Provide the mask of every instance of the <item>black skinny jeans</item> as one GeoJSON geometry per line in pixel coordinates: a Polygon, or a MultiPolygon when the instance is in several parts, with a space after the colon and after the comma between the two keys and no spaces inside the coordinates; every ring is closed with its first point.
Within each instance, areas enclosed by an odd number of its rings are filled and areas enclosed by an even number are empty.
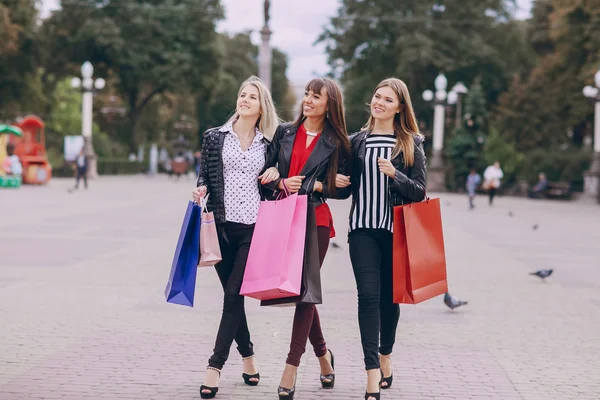
{"type": "Polygon", "coordinates": [[[237,348],[242,357],[248,357],[254,355],[253,346],[250,337],[244,306],[244,296],[239,295],[248,256],[254,225],[248,225],[231,222],[226,222],[224,229],[225,235],[220,235],[219,239],[222,253],[222,260],[215,267],[224,289],[223,311],[213,353],[209,360],[209,366],[219,369],[223,367],[229,355],[230,348],[234,340],[239,344],[237,348]]]}
{"type": "Polygon", "coordinates": [[[392,353],[400,314],[400,306],[393,303],[392,277],[392,265],[393,233],[383,229],[356,229],[349,234],[350,256],[357,285],[358,295],[358,318],[366,370],[380,368],[379,354],[388,355],[392,353]]]}

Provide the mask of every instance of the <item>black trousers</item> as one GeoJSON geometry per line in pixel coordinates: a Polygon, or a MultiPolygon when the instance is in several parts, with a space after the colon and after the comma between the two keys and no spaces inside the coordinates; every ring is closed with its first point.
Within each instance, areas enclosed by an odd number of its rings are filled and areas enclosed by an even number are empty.
{"type": "Polygon", "coordinates": [[[222,369],[229,356],[230,347],[235,339],[237,348],[242,357],[248,357],[254,355],[253,346],[251,340],[244,307],[244,297],[239,295],[248,256],[254,225],[248,225],[231,222],[226,222],[220,240],[222,259],[215,267],[224,289],[224,298],[222,315],[213,353],[209,360],[209,366],[219,369],[222,369]]]}
{"type": "Polygon", "coordinates": [[[497,189],[495,188],[490,188],[489,191],[489,204],[491,205],[493,204],[493,200],[497,192],[497,189]]]}
{"type": "Polygon", "coordinates": [[[383,229],[358,229],[349,233],[350,256],[356,281],[358,293],[358,318],[366,370],[380,368],[379,354],[388,355],[392,353],[400,314],[400,306],[393,303],[392,279],[392,253],[393,245],[391,232],[383,229]]]}
{"type": "Polygon", "coordinates": [[[87,180],[87,167],[77,167],[76,181],[75,188],[77,189],[79,185],[80,179],[83,178],[84,183],[84,187],[86,188],[88,187],[87,180]]]}

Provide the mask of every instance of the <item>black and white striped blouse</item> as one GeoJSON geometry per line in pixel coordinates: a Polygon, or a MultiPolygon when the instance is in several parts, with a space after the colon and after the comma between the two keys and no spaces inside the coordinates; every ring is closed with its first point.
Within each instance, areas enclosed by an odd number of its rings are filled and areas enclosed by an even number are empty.
{"type": "Polygon", "coordinates": [[[362,228],[375,229],[384,229],[392,231],[392,208],[388,194],[389,177],[379,170],[377,159],[379,157],[391,160],[392,152],[396,142],[396,136],[371,134],[366,139],[366,149],[363,173],[361,176],[358,194],[350,221],[350,231],[362,228]]]}

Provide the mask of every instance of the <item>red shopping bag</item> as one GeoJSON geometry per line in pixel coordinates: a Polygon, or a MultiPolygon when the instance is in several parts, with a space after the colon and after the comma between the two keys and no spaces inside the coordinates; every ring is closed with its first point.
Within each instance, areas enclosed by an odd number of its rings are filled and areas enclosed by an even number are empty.
{"type": "Polygon", "coordinates": [[[394,207],[393,238],[393,299],[394,303],[416,304],[447,292],[447,285],[446,262],[441,217],[440,198],[394,207]]]}

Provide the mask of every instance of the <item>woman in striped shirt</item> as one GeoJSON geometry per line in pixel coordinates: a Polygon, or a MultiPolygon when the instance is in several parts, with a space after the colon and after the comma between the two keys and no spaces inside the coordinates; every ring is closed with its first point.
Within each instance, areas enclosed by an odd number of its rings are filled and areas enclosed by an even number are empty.
{"type": "Polygon", "coordinates": [[[366,400],[380,399],[379,388],[388,389],[393,381],[391,358],[400,312],[399,305],[392,302],[392,248],[393,206],[421,201],[425,198],[426,160],[423,148],[423,137],[419,132],[408,89],[404,82],[393,77],[382,81],[375,90],[370,105],[371,114],[363,130],[351,137],[353,164],[351,176],[345,178],[351,182],[352,203],[350,218],[349,249],[358,291],[358,315],[365,365],[368,377],[366,400]]]}

